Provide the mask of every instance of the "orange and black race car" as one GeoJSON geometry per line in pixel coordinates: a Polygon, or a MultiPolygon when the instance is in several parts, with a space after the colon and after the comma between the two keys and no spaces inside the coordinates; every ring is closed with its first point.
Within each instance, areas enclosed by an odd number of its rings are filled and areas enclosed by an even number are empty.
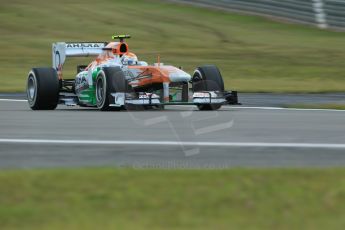
{"type": "Polygon", "coordinates": [[[151,107],[164,108],[164,105],[178,105],[191,104],[195,105],[201,110],[216,110],[225,104],[238,104],[237,91],[224,91],[224,83],[220,72],[216,66],[208,65],[197,67],[192,76],[181,69],[170,65],[165,65],[159,61],[151,65],[144,61],[140,61],[135,54],[129,51],[128,45],[125,41],[130,35],[118,35],[111,38],[120,41],[108,42],[59,42],[53,44],[52,50],[53,68],[34,68],[29,72],[27,82],[27,96],[30,107],[34,110],[51,110],[56,108],[58,104],[73,105],[96,107],[101,110],[117,110],[142,107],[147,108],[151,107]],[[63,66],[67,57],[82,57],[95,55],[96,59],[86,66],[78,65],[76,77],[66,78],[63,74],[63,66]]]}

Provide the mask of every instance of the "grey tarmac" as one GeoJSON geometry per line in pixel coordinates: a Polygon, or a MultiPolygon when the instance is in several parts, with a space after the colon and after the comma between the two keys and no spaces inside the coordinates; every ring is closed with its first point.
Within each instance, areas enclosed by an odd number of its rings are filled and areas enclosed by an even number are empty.
{"type": "Polygon", "coordinates": [[[224,106],[220,111],[202,112],[191,106],[169,106],[163,111],[152,110],[144,111],[101,112],[96,109],[60,106],[55,111],[31,111],[26,102],[17,97],[15,101],[0,100],[0,161],[0,168],[36,168],[59,167],[102,166],[117,167],[196,168],[259,167],[324,167],[345,166],[345,112],[328,110],[305,110],[240,107],[224,106]],[[110,141],[106,145],[101,141],[110,141]]]}

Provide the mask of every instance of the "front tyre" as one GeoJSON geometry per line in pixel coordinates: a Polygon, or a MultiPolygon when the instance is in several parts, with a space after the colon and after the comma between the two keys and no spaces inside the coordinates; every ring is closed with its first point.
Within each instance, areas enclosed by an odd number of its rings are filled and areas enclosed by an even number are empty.
{"type": "MultiPolygon", "coordinates": [[[[212,65],[207,65],[199,67],[194,71],[194,73],[192,79],[193,87],[193,91],[195,92],[206,91],[224,91],[224,83],[221,75],[219,70],[216,66],[212,65]]],[[[197,109],[202,110],[216,110],[220,109],[222,105],[220,104],[201,104],[196,106],[199,108],[197,109]]]]}
{"type": "Polygon", "coordinates": [[[111,107],[110,104],[114,99],[111,93],[122,92],[126,92],[127,86],[127,82],[125,76],[120,67],[104,67],[98,74],[96,81],[95,89],[96,104],[98,109],[103,111],[116,110],[120,110],[122,107],[111,107]]]}
{"type": "Polygon", "coordinates": [[[57,107],[59,99],[59,82],[56,70],[52,68],[34,68],[28,73],[27,84],[27,88],[26,90],[27,94],[27,98],[29,105],[32,110],[53,110],[57,107]]]}
{"type": "Polygon", "coordinates": [[[105,76],[103,73],[99,73],[96,80],[96,92],[95,92],[97,107],[101,110],[106,111],[104,110],[109,110],[109,103],[107,97],[108,97],[107,92],[107,85],[105,76]]]}

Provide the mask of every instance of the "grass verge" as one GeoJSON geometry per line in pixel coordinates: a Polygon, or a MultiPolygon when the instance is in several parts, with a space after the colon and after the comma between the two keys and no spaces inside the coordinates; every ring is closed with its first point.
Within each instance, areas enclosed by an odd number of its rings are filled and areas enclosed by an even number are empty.
{"type": "Polygon", "coordinates": [[[91,168],[85,169],[21,170],[0,171],[0,229],[191,229],[342,229],[345,224],[345,169],[239,169],[217,170],[155,170],[91,168]]]}
{"type": "Polygon", "coordinates": [[[293,108],[310,109],[332,109],[341,110],[345,110],[345,104],[291,104],[284,106],[287,108],[293,108]]]}
{"type": "MultiPolygon", "coordinates": [[[[63,0],[59,1],[47,0],[14,0],[1,2],[0,13],[0,31],[1,35],[0,46],[0,92],[24,91],[27,72],[33,67],[51,66],[51,43],[58,41],[82,41],[109,40],[113,33],[127,33],[132,35],[133,39],[129,41],[130,49],[138,54],[139,58],[153,63],[159,53],[163,62],[182,67],[187,71],[192,72],[196,66],[212,63],[217,65],[222,71],[227,88],[247,92],[326,92],[345,91],[345,75],[343,59],[345,61],[345,33],[331,32],[299,25],[286,24],[252,16],[246,16],[188,6],[178,5],[156,0],[134,0],[120,1],[100,0],[96,2],[90,0],[76,1],[63,0]]],[[[76,73],[76,64],[86,64],[86,60],[72,60],[66,73],[71,77],[76,73]]]]}

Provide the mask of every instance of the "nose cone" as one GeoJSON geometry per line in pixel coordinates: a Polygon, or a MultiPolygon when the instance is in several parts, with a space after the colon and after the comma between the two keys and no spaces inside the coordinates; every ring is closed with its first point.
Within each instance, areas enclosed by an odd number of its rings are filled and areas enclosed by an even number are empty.
{"type": "Polygon", "coordinates": [[[187,82],[191,80],[191,75],[181,70],[176,68],[175,71],[170,73],[169,76],[171,82],[187,82]]]}

